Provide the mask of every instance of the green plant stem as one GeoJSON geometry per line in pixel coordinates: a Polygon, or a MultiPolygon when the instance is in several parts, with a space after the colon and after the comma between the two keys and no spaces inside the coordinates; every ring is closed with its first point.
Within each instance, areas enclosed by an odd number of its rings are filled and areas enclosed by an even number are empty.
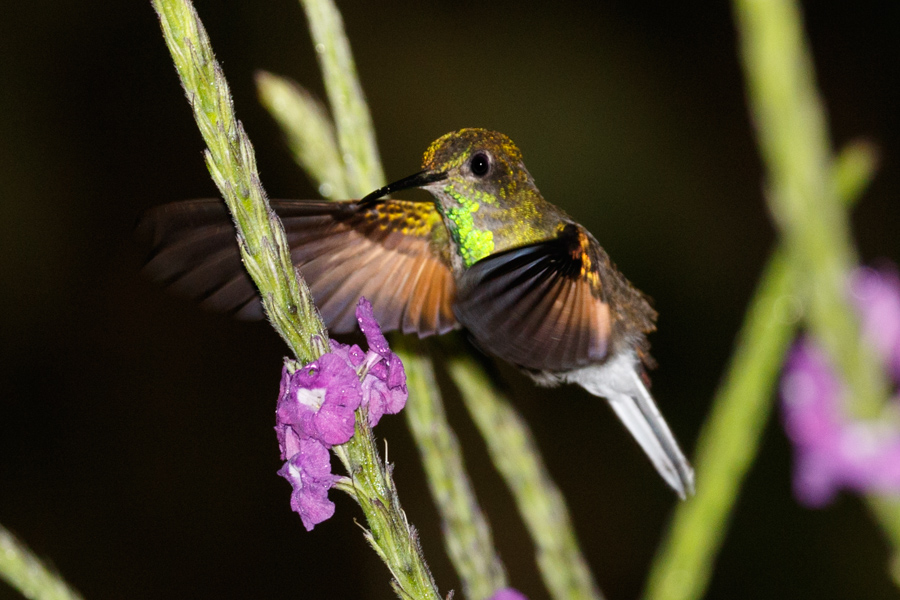
{"type": "Polygon", "coordinates": [[[736,0],[734,3],[751,109],[757,129],[759,145],[767,167],[769,192],[767,196],[791,264],[797,277],[796,284],[808,314],[808,324],[817,341],[824,347],[853,391],[852,414],[870,419],[879,415],[888,396],[888,385],[873,349],[861,341],[859,326],[847,297],[847,277],[857,262],[847,211],[840,205],[830,172],[832,157],[824,110],[816,89],[812,62],[803,31],[799,8],[795,2],[784,0],[736,0]]]}
{"type": "MultiPolygon", "coordinates": [[[[301,87],[270,75],[257,78],[261,97],[285,131],[298,163],[320,186],[339,180],[341,190],[352,197],[360,197],[385,183],[370,116],[355,70],[349,45],[337,10],[331,0],[302,0],[308,18],[335,121],[334,127],[322,123],[323,112],[301,87]],[[311,143],[328,146],[334,144],[328,138],[331,130],[339,141],[341,152],[315,152],[306,147],[311,143]]],[[[479,508],[472,485],[464,468],[455,435],[444,417],[439,388],[434,384],[432,360],[419,352],[420,348],[414,341],[396,338],[391,342],[397,348],[406,368],[411,393],[405,413],[424,462],[429,484],[444,525],[444,542],[469,598],[487,597],[505,584],[505,571],[493,545],[487,520],[479,508]]]]}
{"type": "MultiPolygon", "coordinates": [[[[887,403],[889,384],[875,351],[860,335],[860,328],[847,296],[848,275],[856,263],[848,213],[838,202],[837,189],[829,171],[832,159],[824,109],[817,93],[811,57],[805,37],[798,3],[786,0],[734,0],[751,110],[756,122],[759,145],[768,170],[769,205],[780,231],[797,287],[807,313],[807,322],[813,335],[828,353],[847,385],[849,392],[845,408],[853,416],[863,419],[880,418],[887,403]]],[[[900,521],[900,501],[878,500],[881,509],[872,513],[888,534],[896,530],[900,521]]],[[[900,546],[894,545],[895,563],[900,559],[900,546]]]]}
{"type": "MultiPolygon", "coordinates": [[[[695,461],[698,485],[696,495],[678,506],[667,534],[653,561],[644,598],[648,600],[684,600],[702,597],[708,584],[715,558],[724,539],[729,518],[743,481],[757,455],[759,444],[773,404],[776,379],[790,343],[796,333],[802,309],[785,252],[778,248],[768,263],[749,307],[723,382],[715,396],[711,411],[698,437],[695,461]]],[[[873,176],[877,160],[874,149],[867,144],[857,143],[847,147],[835,163],[833,177],[841,198],[848,205],[858,199],[873,176]]]]}
{"type": "Polygon", "coordinates": [[[256,168],[254,151],[241,124],[235,117],[229,87],[215,58],[206,33],[190,2],[175,0],[154,0],[153,4],[159,16],[165,39],[207,148],[205,155],[207,166],[234,219],[240,242],[242,260],[260,291],[266,313],[275,328],[301,362],[310,362],[322,352],[314,340],[327,346],[327,337],[324,326],[319,319],[305,283],[297,277],[292,264],[281,224],[270,208],[256,168]]]}
{"type": "Polygon", "coordinates": [[[578,546],[577,540],[563,496],[549,475],[527,425],[507,400],[497,393],[483,370],[472,357],[466,354],[456,354],[447,361],[448,370],[459,390],[469,412],[486,442],[491,459],[510,489],[519,511],[534,542],[537,562],[543,579],[552,597],[558,600],[569,599],[599,599],[603,597],[595,582],[578,546]]]}
{"type": "Polygon", "coordinates": [[[712,410],[700,433],[695,458],[697,488],[696,495],[678,506],[667,536],[654,560],[644,598],[651,600],[683,600],[702,597],[712,571],[714,560],[724,538],[728,521],[742,483],[756,456],[761,436],[771,410],[775,380],[796,328],[796,314],[791,318],[790,311],[798,308],[792,295],[793,288],[790,270],[783,252],[776,252],[767,268],[749,309],[723,384],[715,398],[712,410]]]}
{"type": "MultiPolygon", "coordinates": [[[[329,348],[325,330],[311,302],[308,290],[293,267],[282,225],[269,206],[257,173],[253,151],[240,123],[235,119],[228,87],[199,18],[188,0],[153,0],[166,40],[207,147],[206,158],[208,167],[234,217],[245,265],[260,291],[269,318],[302,363],[316,359],[329,348]]],[[[381,462],[364,411],[357,411],[356,435],[347,444],[333,448],[350,475],[350,481],[338,485],[353,496],[362,508],[371,529],[364,534],[394,575],[393,587],[401,598],[436,600],[440,597],[423,557],[416,532],[409,524],[401,508],[390,474],[390,468],[381,462]]]]}
{"type": "Polygon", "coordinates": [[[464,465],[459,442],[447,420],[431,360],[424,352],[423,344],[409,337],[395,339],[394,343],[407,370],[410,398],[404,411],[408,425],[417,443],[432,494],[441,514],[446,549],[463,584],[464,596],[471,600],[486,600],[498,590],[508,586],[505,569],[494,547],[490,527],[478,504],[464,465]]]}
{"type": "Polygon", "coordinates": [[[869,496],[866,500],[869,509],[880,523],[889,541],[895,550],[888,568],[891,576],[895,584],[900,588],[900,521],[897,500],[869,496]]]}
{"type": "Polygon", "coordinates": [[[338,146],[334,127],[326,108],[309,93],[294,81],[261,70],[255,77],[260,101],[275,119],[286,136],[288,145],[296,161],[317,185],[319,192],[323,197],[341,199],[351,197],[344,166],[338,146]]]}
{"type": "Polygon", "coordinates": [[[346,492],[357,501],[366,516],[369,529],[364,531],[365,538],[390,570],[393,577],[392,587],[399,598],[414,600],[440,600],[440,594],[424,559],[417,531],[408,521],[399,501],[399,497],[391,475],[392,466],[383,464],[377,451],[373,434],[364,412],[358,410],[355,436],[348,443],[332,448],[350,474],[351,483],[335,486],[346,492]]]}
{"type": "Polygon", "coordinates": [[[339,147],[343,157],[351,194],[359,197],[383,185],[384,177],[371,118],[357,74],[348,39],[345,34],[340,13],[332,0],[300,0],[307,17],[310,31],[322,71],[332,113],[335,122],[339,147]]]}
{"type": "Polygon", "coordinates": [[[68,586],[61,576],[53,572],[36,557],[29,549],[6,529],[0,525],[0,579],[5,581],[25,597],[31,600],[81,600],[82,596],[68,586]]]}

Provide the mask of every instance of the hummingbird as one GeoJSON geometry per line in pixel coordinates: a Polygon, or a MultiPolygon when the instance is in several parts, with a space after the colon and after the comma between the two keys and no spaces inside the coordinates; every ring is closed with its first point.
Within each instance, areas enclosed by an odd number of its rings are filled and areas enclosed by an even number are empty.
{"type": "MultiPolygon", "coordinates": [[[[655,330],[656,313],[646,297],[620,273],[593,235],[541,195],[515,144],[505,134],[470,127],[441,136],[426,150],[420,171],[372,192],[360,200],[336,201],[274,200],[270,204],[283,223],[293,263],[306,281],[326,326],[337,335],[355,330],[354,310],[360,296],[368,297],[383,331],[395,330],[424,337],[464,328],[477,347],[519,368],[541,386],[576,383],[593,395],[605,398],[663,478],[683,500],[694,489],[694,473],[648,389],[645,367],[653,366],[646,334],[655,330]],[[386,199],[386,195],[416,187],[431,193],[428,200],[386,199]]],[[[233,227],[223,203],[215,198],[162,205],[145,213],[137,227],[153,249],[145,270],[180,293],[200,300],[203,305],[247,320],[265,317],[255,288],[242,265],[233,227]]]]}

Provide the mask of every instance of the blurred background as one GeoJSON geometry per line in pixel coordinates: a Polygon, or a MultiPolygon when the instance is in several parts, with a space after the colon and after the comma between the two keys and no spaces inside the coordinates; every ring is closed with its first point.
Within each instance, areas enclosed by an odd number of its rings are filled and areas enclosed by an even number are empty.
{"type": "MultiPolygon", "coordinates": [[[[0,45],[0,249],[0,284],[5,305],[0,322],[0,521],[56,566],[87,598],[216,597],[392,598],[387,570],[366,545],[355,523],[362,515],[349,499],[333,491],[337,516],[308,534],[288,506],[290,487],[280,477],[273,416],[284,345],[269,327],[206,313],[145,280],[131,230],[141,211],[163,202],[216,195],[200,154],[203,147],[148,1],[8,2],[0,45]]],[[[747,112],[729,4],[565,0],[527,9],[515,2],[406,2],[341,4],[390,180],[414,172],[430,140],[467,125],[502,130],[518,143],[542,192],[593,232],[629,279],[653,298],[661,316],[651,342],[660,367],[651,375],[661,407],[689,455],[728,356],[747,301],[776,238],[761,195],[762,173],[747,112]]],[[[790,447],[775,417],[741,497],[708,594],[708,598],[898,598],[884,571],[888,548],[858,499],[844,495],[825,510],[804,510],[790,496],[790,447]]],[[[605,405],[578,389],[539,390],[504,366],[499,372],[529,423],[570,506],[585,554],[608,598],[636,598],[675,499],[605,405]]],[[[862,135],[880,146],[883,166],[853,216],[862,260],[900,259],[900,122],[899,13],[879,1],[807,3],[806,21],[836,147],[862,135]]],[[[313,197],[316,191],[293,163],[274,123],[256,101],[252,74],[259,68],[286,75],[325,97],[302,11],[294,0],[255,2],[196,0],[234,94],[236,109],[256,148],[263,182],[271,197],[313,197]]],[[[514,585],[534,599],[546,597],[533,563],[530,543],[465,411],[449,391],[446,403],[514,585]]],[[[387,417],[375,432],[388,441],[400,494],[442,591],[460,588],[441,546],[439,525],[403,417],[387,417]]],[[[19,597],[0,582],[0,599],[19,597]]]]}

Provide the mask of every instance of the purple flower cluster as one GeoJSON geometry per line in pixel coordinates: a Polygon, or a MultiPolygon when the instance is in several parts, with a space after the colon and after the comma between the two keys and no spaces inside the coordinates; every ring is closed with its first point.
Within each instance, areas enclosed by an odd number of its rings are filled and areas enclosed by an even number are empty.
{"type": "MultiPolygon", "coordinates": [[[[900,421],[853,421],[843,411],[844,388],[828,362],[827,356],[809,338],[803,338],[795,345],[787,361],[781,385],[785,428],[795,447],[794,491],[799,501],[809,506],[823,506],[830,502],[841,488],[863,493],[900,494],[900,421]]],[[[856,272],[851,283],[853,298],[861,317],[863,336],[878,352],[896,381],[900,381],[900,279],[895,271],[886,273],[866,269],[856,272]]],[[[900,410],[900,399],[895,398],[894,404],[900,410]]]]}
{"type": "Polygon", "coordinates": [[[291,507],[300,517],[307,530],[332,516],[335,506],[328,498],[328,491],[338,478],[332,474],[328,448],[347,442],[355,432],[355,411],[362,407],[370,426],[375,426],[383,414],[397,413],[404,407],[408,395],[404,368],[399,358],[392,353],[374,317],[371,304],[363,297],[357,306],[356,315],[370,350],[364,353],[357,345],[348,346],[331,340],[333,351],[300,368],[292,361],[286,361],[282,374],[280,395],[276,409],[276,431],[282,459],[286,461],[278,473],[292,484],[291,507]]]}

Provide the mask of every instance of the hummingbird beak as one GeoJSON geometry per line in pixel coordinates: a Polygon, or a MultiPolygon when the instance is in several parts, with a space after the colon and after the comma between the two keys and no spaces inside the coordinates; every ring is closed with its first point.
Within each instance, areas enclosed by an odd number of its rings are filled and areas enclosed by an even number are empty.
{"type": "Polygon", "coordinates": [[[375,201],[388,194],[407,189],[423,187],[434,182],[441,181],[447,178],[447,173],[428,170],[424,170],[394,182],[384,187],[378,189],[370,193],[360,200],[359,204],[367,204],[375,201]]]}

